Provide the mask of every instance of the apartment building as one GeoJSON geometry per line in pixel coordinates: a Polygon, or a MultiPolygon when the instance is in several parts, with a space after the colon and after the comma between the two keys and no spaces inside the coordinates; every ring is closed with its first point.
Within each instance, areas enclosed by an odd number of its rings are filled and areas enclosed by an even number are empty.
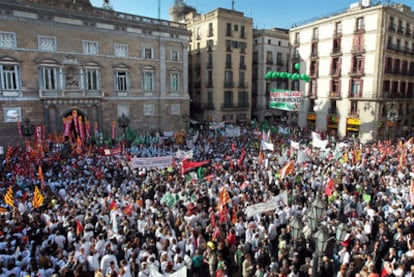
{"type": "Polygon", "coordinates": [[[252,54],[252,39],[253,35],[251,18],[245,17],[243,13],[233,10],[219,8],[202,15],[194,12],[186,15],[184,21],[188,30],[192,32],[189,48],[189,92],[191,99],[191,114],[193,118],[204,121],[224,121],[233,123],[251,120],[252,54]]]}
{"type": "MultiPolygon", "coordinates": [[[[257,29],[253,30],[252,83],[252,117],[256,119],[260,122],[267,120],[271,122],[276,122],[285,119],[291,121],[292,114],[276,109],[269,108],[270,94],[271,87],[282,89],[288,89],[289,84],[287,79],[277,79],[272,83],[268,82],[265,78],[266,73],[271,71],[284,72],[288,72],[290,64],[290,55],[289,32],[287,29],[274,28],[272,29],[257,29]]],[[[297,117],[292,119],[296,121],[297,117]]]]}
{"type": "MultiPolygon", "coordinates": [[[[140,133],[151,132],[180,130],[187,127],[184,119],[189,117],[188,70],[188,46],[190,34],[183,24],[92,7],[89,0],[1,0],[0,5],[0,127],[2,131],[0,135],[0,146],[19,141],[17,122],[27,118],[35,125],[43,125],[47,134],[63,134],[64,122],[68,116],[76,115],[104,134],[105,138],[111,137],[114,122],[124,114],[130,119],[130,127],[140,133]]],[[[115,128],[119,129],[117,122],[115,128]]]]}
{"type": "Polygon", "coordinates": [[[372,5],[369,0],[350,5],[347,9],[315,21],[290,29],[290,42],[292,46],[292,64],[300,63],[300,72],[310,75],[310,82],[299,82],[300,89],[306,96],[299,112],[299,125],[342,137],[353,137],[365,142],[381,138],[388,138],[413,134],[414,125],[414,13],[408,6],[393,3],[372,5]]]}

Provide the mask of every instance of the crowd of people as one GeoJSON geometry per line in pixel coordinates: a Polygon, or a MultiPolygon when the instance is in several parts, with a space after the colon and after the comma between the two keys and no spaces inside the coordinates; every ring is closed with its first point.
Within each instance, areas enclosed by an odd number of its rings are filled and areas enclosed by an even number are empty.
{"type": "Polygon", "coordinates": [[[152,139],[141,144],[123,148],[122,153],[107,155],[96,145],[85,146],[84,151],[74,151],[66,155],[41,151],[19,146],[9,147],[0,164],[0,197],[4,199],[0,213],[0,276],[10,277],[31,276],[45,277],[54,276],[113,276],[128,277],[157,276],[192,276],[196,277],[235,276],[249,277],[294,276],[363,276],[390,276],[403,277],[414,276],[414,215],[412,182],[414,161],[413,147],[409,138],[360,144],[357,140],[330,140],[325,149],[313,147],[310,133],[295,127],[290,127],[288,132],[262,132],[252,127],[242,127],[239,135],[229,137],[221,130],[202,130],[191,136],[152,139]],[[181,159],[175,157],[172,164],[164,168],[131,166],[131,161],[144,152],[153,155],[165,155],[179,150],[191,151],[193,162],[204,161],[183,172],[181,159]],[[246,208],[268,202],[282,194],[288,199],[281,205],[246,215],[246,208]],[[321,199],[325,205],[322,216],[316,221],[316,228],[310,228],[309,212],[314,199],[321,199]],[[312,233],[322,228],[329,233],[329,246],[319,252],[312,233]],[[299,234],[294,234],[291,224],[297,218],[304,224],[299,234]],[[262,134],[268,134],[266,140],[274,146],[273,151],[261,148],[262,134]],[[348,226],[346,235],[340,239],[336,236],[340,223],[348,226]],[[286,171],[285,165],[294,160],[294,167],[286,171]],[[141,151],[128,151],[133,148],[141,151]]]}

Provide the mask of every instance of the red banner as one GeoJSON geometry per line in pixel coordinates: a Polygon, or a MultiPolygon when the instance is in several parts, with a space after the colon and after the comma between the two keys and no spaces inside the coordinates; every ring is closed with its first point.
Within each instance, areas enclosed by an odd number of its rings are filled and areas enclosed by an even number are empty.
{"type": "Polygon", "coordinates": [[[90,126],[91,128],[89,120],[86,120],[85,122],[85,126],[86,138],[89,139],[90,137],[90,126]]]}
{"type": "Polygon", "coordinates": [[[72,121],[72,117],[71,116],[67,116],[64,120],[65,120],[64,125],[64,136],[66,137],[70,137],[70,130],[72,121]]]}
{"type": "Polygon", "coordinates": [[[122,151],[121,147],[116,148],[112,149],[107,148],[103,150],[105,156],[109,156],[118,155],[122,153],[122,151]]]}
{"type": "Polygon", "coordinates": [[[182,167],[181,168],[181,173],[182,175],[191,170],[202,166],[209,163],[211,161],[209,160],[197,162],[190,161],[186,159],[183,159],[181,163],[182,167]]]}
{"type": "Polygon", "coordinates": [[[73,110],[72,113],[73,120],[74,124],[74,128],[77,135],[79,133],[78,130],[79,130],[78,125],[78,119],[77,110],[73,110]]]}
{"type": "Polygon", "coordinates": [[[82,120],[82,116],[79,116],[78,119],[79,135],[82,142],[86,141],[85,140],[85,136],[84,125],[82,120]]]}

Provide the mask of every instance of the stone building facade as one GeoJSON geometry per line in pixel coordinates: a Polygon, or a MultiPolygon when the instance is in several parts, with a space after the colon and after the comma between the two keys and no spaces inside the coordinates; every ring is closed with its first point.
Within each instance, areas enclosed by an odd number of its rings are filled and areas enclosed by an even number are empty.
{"type": "MultiPolygon", "coordinates": [[[[107,137],[111,136],[113,122],[124,114],[130,119],[130,127],[139,133],[175,131],[185,128],[188,120],[190,99],[188,92],[188,46],[190,34],[183,24],[92,7],[88,0],[77,1],[57,0],[2,0],[0,4],[0,82],[0,145],[15,143],[19,138],[17,122],[29,118],[32,124],[45,126],[46,134],[62,135],[64,128],[64,121],[70,116],[76,114],[82,122],[96,128],[107,137]]],[[[117,133],[120,133],[118,124],[116,124],[117,133]]]]}

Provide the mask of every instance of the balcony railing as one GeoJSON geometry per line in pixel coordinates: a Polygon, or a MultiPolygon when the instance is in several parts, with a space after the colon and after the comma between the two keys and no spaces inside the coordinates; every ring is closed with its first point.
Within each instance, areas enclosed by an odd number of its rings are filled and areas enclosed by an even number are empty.
{"type": "Polygon", "coordinates": [[[88,90],[61,90],[53,91],[39,90],[39,97],[42,98],[52,98],[56,97],[63,98],[67,97],[70,98],[75,98],[79,97],[86,98],[102,98],[105,96],[104,91],[100,90],[96,90],[92,91],[88,90]]]}
{"type": "Polygon", "coordinates": [[[233,81],[225,81],[224,83],[224,87],[227,88],[234,88],[234,86],[235,86],[233,81]]]}
{"type": "Polygon", "coordinates": [[[352,54],[358,54],[365,53],[365,48],[361,45],[357,45],[353,47],[351,51],[352,54]]]}
{"type": "Polygon", "coordinates": [[[240,64],[239,69],[245,70],[246,68],[246,64],[240,64]]]}
{"type": "Polygon", "coordinates": [[[247,102],[244,102],[236,104],[234,103],[222,103],[221,105],[221,109],[244,109],[249,108],[249,103],[247,102]]]}
{"type": "Polygon", "coordinates": [[[348,95],[348,98],[362,98],[362,92],[354,92],[350,91],[348,95]]]}
{"type": "Polygon", "coordinates": [[[349,74],[350,77],[364,76],[364,72],[365,71],[361,70],[354,69],[350,71],[349,74]]]}
{"type": "Polygon", "coordinates": [[[341,96],[340,92],[332,91],[330,92],[329,93],[329,97],[332,98],[341,98],[341,96]]]}
{"type": "Polygon", "coordinates": [[[207,110],[214,110],[214,103],[210,102],[206,102],[208,103],[204,103],[204,109],[207,110]]]}
{"type": "Polygon", "coordinates": [[[239,82],[238,84],[238,88],[247,88],[248,87],[248,83],[246,82],[239,82]]]}
{"type": "Polygon", "coordinates": [[[352,110],[348,113],[348,117],[351,118],[359,118],[359,114],[357,110],[352,110]]]}
{"type": "Polygon", "coordinates": [[[213,67],[213,63],[211,62],[207,62],[207,67],[206,65],[207,69],[212,69],[213,67]]]}

